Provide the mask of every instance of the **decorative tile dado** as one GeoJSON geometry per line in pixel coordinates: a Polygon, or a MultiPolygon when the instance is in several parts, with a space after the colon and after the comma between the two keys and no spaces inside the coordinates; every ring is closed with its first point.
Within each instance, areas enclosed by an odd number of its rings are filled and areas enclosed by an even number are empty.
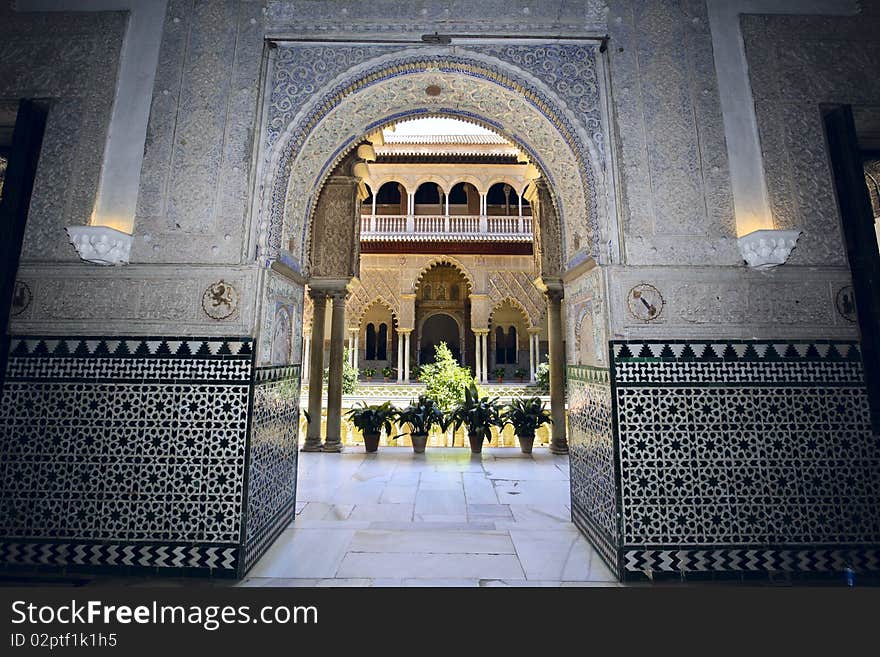
{"type": "Polygon", "coordinates": [[[30,337],[13,338],[0,408],[0,458],[5,466],[0,477],[0,533],[8,563],[207,568],[233,575],[238,572],[250,400],[253,377],[252,338],[30,337]]]}
{"type": "Polygon", "coordinates": [[[251,422],[247,492],[247,517],[242,574],[248,570],[277,536],[293,519],[295,508],[299,426],[300,366],[277,367],[263,367],[255,369],[255,383],[251,422]]]}
{"type": "Polygon", "coordinates": [[[622,575],[692,572],[792,570],[814,572],[842,569],[841,564],[876,570],[880,531],[880,441],[871,433],[859,345],[853,342],[765,342],[753,341],[685,342],[613,341],[611,375],[619,468],[620,538],[622,575]]]}
{"type": "Polygon", "coordinates": [[[614,451],[612,420],[611,388],[607,369],[584,366],[568,366],[567,371],[570,469],[572,520],[588,537],[612,570],[618,572],[618,504],[615,486],[614,451]]]}

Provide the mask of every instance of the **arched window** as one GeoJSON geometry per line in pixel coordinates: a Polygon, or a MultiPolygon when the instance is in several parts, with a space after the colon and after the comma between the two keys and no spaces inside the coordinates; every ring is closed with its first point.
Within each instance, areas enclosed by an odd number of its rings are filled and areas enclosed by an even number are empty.
{"type": "Polygon", "coordinates": [[[504,330],[501,326],[497,327],[495,332],[496,352],[496,364],[506,364],[506,352],[505,345],[506,339],[504,330]]]}
{"type": "Polygon", "coordinates": [[[366,341],[365,360],[372,360],[376,359],[376,331],[373,323],[369,323],[366,328],[366,341]]]}
{"type": "Polygon", "coordinates": [[[430,284],[425,284],[423,288],[423,296],[422,298],[426,300],[430,300],[431,299],[431,295],[432,289],[430,284]]]}
{"type": "Polygon", "coordinates": [[[387,341],[388,327],[386,323],[380,324],[376,341],[376,346],[375,351],[377,360],[387,360],[387,341]]]}
{"type": "Polygon", "coordinates": [[[508,332],[506,347],[506,364],[516,364],[517,360],[517,332],[515,327],[511,326],[508,332]]]}

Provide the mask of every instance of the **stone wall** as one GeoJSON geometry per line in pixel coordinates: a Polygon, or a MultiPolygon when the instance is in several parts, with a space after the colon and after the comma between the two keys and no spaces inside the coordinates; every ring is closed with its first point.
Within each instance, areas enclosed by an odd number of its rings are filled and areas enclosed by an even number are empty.
{"type": "Polygon", "coordinates": [[[64,226],[88,224],[94,206],[114,95],[117,71],[126,18],[125,14],[115,12],[22,14],[12,11],[9,2],[0,3],[0,99],[32,98],[49,100],[50,108],[26,229],[22,255],[23,261],[78,261],[76,252],[68,242],[64,226]]]}
{"type": "Polygon", "coordinates": [[[880,15],[880,2],[862,2],[861,14],[851,17],[744,16],[742,23],[763,154],[769,196],[775,221],[779,227],[804,230],[791,259],[792,264],[846,266],[847,262],[832,175],[826,149],[820,104],[852,104],[855,110],[880,106],[880,90],[875,73],[880,67],[880,36],[876,28],[880,15]]]}

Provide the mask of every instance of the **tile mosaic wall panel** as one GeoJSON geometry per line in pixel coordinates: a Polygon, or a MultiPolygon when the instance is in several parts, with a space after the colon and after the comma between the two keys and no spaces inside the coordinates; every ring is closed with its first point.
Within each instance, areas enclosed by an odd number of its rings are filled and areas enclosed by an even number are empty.
{"type": "Polygon", "coordinates": [[[613,343],[612,389],[615,398],[619,457],[622,576],[668,572],[841,571],[848,565],[865,570],[877,570],[880,541],[880,440],[871,433],[859,345],[851,342],[674,342],[630,341],[613,343]]]}
{"type": "Polygon", "coordinates": [[[199,568],[234,575],[239,566],[245,458],[248,434],[248,414],[253,374],[252,340],[248,338],[21,338],[13,338],[0,410],[0,557],[6,564],[22,564],[199,568]]]}
{"type": "Polygon", "coordinates": [[[569,366],[567,373],[571,498],[572,520],[590,540],[615,573],[618,569],[617,494],[615,488],[614,447],[612,424],[611,388],[607,369],[584,366],[569,366]]]}
{"type": "Polygon", "coordinates": [[[255,379],[249,448],[247,491],[247,514],[242,575],[250,568],[282,530],[292,521],[295,513],[296,475],[298,448],[300,373],[300,366],[258,367],[255,372],[255,379]]]}

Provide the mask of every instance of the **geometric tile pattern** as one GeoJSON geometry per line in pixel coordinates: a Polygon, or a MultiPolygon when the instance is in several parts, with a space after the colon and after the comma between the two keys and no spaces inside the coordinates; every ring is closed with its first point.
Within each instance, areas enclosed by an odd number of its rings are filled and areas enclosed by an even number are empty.
{"type": "Polygon", "coordinates": [[[246,531],[241,576],[251,567],[276,537],[293,519],[295,512],[296,478],[298,447],[300,376],[300,366],[261,367],[256,369],[248,451],[246,531]]]}
{"type": "Polygon", "coordinates": [[[236,572],[240,544],[249,401],[253,367],[251,338],[21,338],[12,339],[6,382],[0,401],[0,532],[4,545],[4,558],[14,562],[95,563],[208,568],[236,572]]]}
{"type": "Polygon", "coordinates": [[[611,388],[607,369],[584,366],[569,366],[567,370],[569,449],[572,517],[574,522],[589,539],[613,571],[618,572],[618,515],[614,468],[614,446],[612,426],[611,388]]]}
{"type": "Polygon", "coordinates": [[[859,346],[852,342],[628,342],[613,342],[612,386],[617,416],[622,563],[623,575],[649,571],[834,570],[844,554],[876,570],[875,550],[880,544],[880,440],[871,434],[859,346]]]}

